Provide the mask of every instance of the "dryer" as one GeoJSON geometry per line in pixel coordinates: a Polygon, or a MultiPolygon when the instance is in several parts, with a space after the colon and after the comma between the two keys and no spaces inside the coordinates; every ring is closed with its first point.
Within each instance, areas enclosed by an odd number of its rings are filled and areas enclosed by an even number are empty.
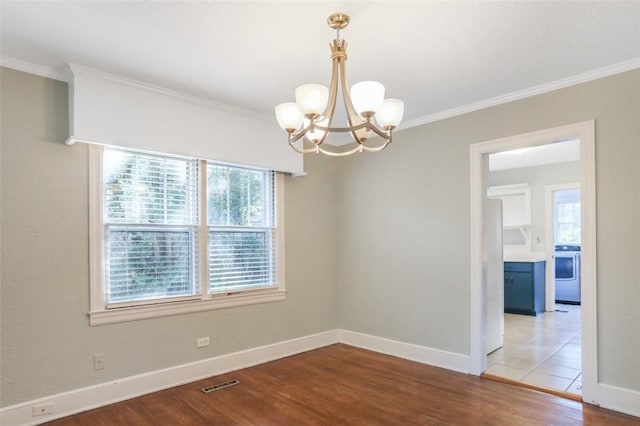
{"type": "Polygon", "coordinates": [[[580,272],[580,246],[576,245],[555,245],[555,301],[558,303],[572,304],[579,305],[581,301],[580,272]]]}

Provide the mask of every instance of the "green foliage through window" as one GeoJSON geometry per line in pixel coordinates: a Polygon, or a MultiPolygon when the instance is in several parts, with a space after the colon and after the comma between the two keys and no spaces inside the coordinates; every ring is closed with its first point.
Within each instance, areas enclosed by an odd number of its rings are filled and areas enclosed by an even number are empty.
{"type": "Polygon", "coordinates": [[[113,302],[176,296],[189,295],[193,293],[192,261],[193,233],[189,231],[166,231],[128,230],[110,230],[108,237],[110,254],[109,259],[109,301],[113,302]]]}

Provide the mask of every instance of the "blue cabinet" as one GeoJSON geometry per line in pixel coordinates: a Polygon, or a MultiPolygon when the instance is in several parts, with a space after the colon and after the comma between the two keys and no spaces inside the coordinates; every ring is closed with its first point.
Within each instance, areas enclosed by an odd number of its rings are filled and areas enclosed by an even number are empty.
{"type": "Polygon", "coordinates": [[[509,313],[535,315],[544,311],[545,307],[545,261],[538,262],[504,262],[504,312],[509,313]]]}

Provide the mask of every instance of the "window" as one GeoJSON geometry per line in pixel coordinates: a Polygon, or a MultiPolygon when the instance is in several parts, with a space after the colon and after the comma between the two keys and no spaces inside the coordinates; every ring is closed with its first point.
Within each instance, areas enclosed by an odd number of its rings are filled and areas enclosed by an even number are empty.
{"type": "Polygon", "coordinates": [[[276,232],[274,225],[274,205],[273,201],[274,173],[260,170],[245,169],[210,163],[207,166],[207,223],[209,227],[208,252],[209,292],[214,293],[269,286],[276,279],[274,262],[276,255],[273,250],[275,246],[276,232]]]}
{"type": "Polygon", "coordinates": [[[103,154],[103,171],[104,273],[106,306],[130,305],[151,300],[199,295],[197,247],[199,218],[198,200],[199,196],[197,160],[162,156],[105,148],[103,154]]]}
{"type": "Polygon", "coordinates": [[[284,299],[283,225],[276,195],[281,194],[282,177],[273,171],[209,162],[192,158],[164,155],[107,147],[91,146],[91,321],[92,325],[284,299]]]}
{"type": "Polygon", "coordinates": [[[581,214],[580,193],[578,189],[573,190],[563,190],[554,192],[555,216],[555,244],[568,244],[579,245],[581,242],[581,214]]]}

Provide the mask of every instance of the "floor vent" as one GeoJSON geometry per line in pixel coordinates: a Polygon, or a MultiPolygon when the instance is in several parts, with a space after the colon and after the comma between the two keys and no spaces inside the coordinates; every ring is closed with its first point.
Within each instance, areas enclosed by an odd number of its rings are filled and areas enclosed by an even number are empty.
{"type": "Polygon", "coordinates": [[[234,379],[226,382],[224,382],[207,387],[200,389],[205,393],[210,393],[214,391],[226,388],[240,383],[240,381],[234,379]]]}

